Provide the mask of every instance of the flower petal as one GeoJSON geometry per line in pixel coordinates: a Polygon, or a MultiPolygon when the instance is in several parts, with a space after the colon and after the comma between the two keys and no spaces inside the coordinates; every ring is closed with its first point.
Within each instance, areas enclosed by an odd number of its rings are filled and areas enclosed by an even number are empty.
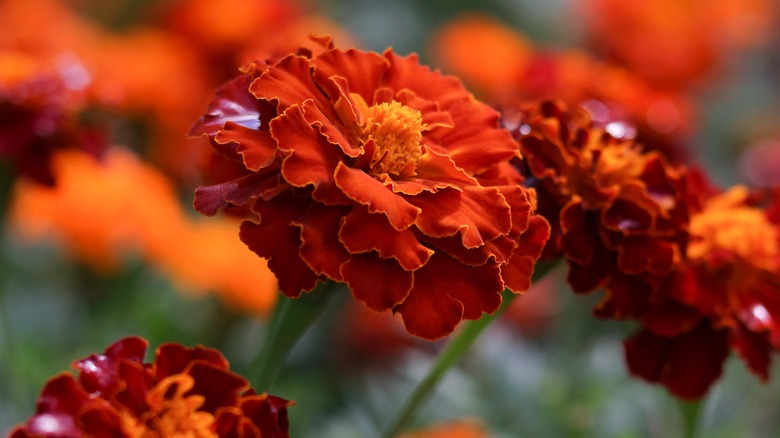
{"type": "Polygon", "coordinates": [[[260,113],[257,100],[248,90],[249,86],[254,79],[254,75],[248,73],[240,76],[226,83],[217,89],[215,98],[209,105],[207,112],[193,127],[188,134],[193,137],[204,135],[215,136],[228,121],[252,129],[257,129],[260,125],[260,113]]]}
{"type": "Polygon", "coordinates": [[[527,230],[521,235],[516,247],[509,261],[501,267],[501,275],[506,287],[515,293],[520,293],[529,290],[531,286],[531,277],[533,273],[535,264],[539,258],[550,235],[550,227],[547,221],[541,217],[533,215],[530,219],[527,230]]]}
{"type": "Polygon", "coordinates": [[[304,118],[303,110],[312,102],[308,101],[303,106],[295,105],[291,106],[280,116],[271,122],[271,134],[277,140],[279,149],[287,154],[283,162],[281,171],[285,181],[294,186],[299,187],[313,186],[312,196],[315,200],[330,205],[342,205],[351,203],[336,186],[333,175],[337,165],[344,159],[338,147],[330,142],[304,118]]]}
{"type": "Polygon", "coordinates": [[[346,217],[338,233],[339,238],[350,253],[362,253],[372,251],[377,251],[382,258],[395,258],[404,269],[412,271],[418,269],[425,264],[434,251],[421,244],[411,229],[399,231],[393,228],[388,221],[386,216],[382,215],[369,213],[367,208],[360,206],[355,208],[346,217]]]}
{"type": "Polygon", "coordinates": [[[345,79],[349,87],[349,92],[359,94],[367,103],[373,103],[374,91],[378,88],[383,77],[390,65],[387,59],[375,53],[368,53],[351,49],[346,51],[338,50],[333,50],[323,53],[311,62],[314,69],[313,76],[316,82],[324,88],[329,95],[332,101],[336,101],[341,93],[330,85],[332,77],[337,76],[345,79]]]}
{"type": "Polygon", "coordinates": [[[261,131],[253,129],[228,121],[223,128],[214,137],[214,141],[221,144],[237,143],[236,152],[242,155],[244,166],[251,171],[257,171],[271,164],[276,156],[277,148],[277,144],[268,131],[261,131]]]}
{"type": "Polygon", "coordinates": [[[461,191],[452,189],[439,190],[435,193],[422,193],[417,196],[409,198],[409,202],[420,208],[421,212],[415,223],[420,230],[425,234],[432,237],[448,237],[460,232],[463,244],[466,248],[476,248],[497,237],[510,231],[511,225],[511,219],[510,208],[505,199],[498,189],[494,187],[466,186],[461,191]]]}
{"type": "Polygon", "coordinates": [[[404,269],[393,259],[383,259],[372,253],[353,254],[351,258],[342,265],[341,272],[344,280],[351,290],[354,297],[365,304],[370,308],[377,311],[384,311],[389,310],[405,300],[411,290],[413,281],[413,273],[404,269]]]}
{"type": "Polygon", "coordinates": [[[368,211],[372,213],[382,213],[386,215],[391,225],[397,230],[403,230],[412,225],[420,213],[420,209],[411,204],[402,196],[394,193],[380,182],[360,170],[350,168],[342,163],[338,163],[335,172],[335,180],[338,187],[351,199],[358,203],[368,207],[368,211]]]}
{"type": "Polygon", "coordinates": [[[261,75],[250,84],[249,90],[256,98],[277,102],[278,112],[281,113],[294,104],[302,105],[304,101],[312,99],[319,108],[325,112],[329,119],[334,120],[336,115],[326,97],[312,79],[309,60],[300,56],[291,55],[285,58],[275,65],[270,67],[261,75]]]}
{"type": "Polygon", "coordinates": [[[311,291],[315,286],[317,281],[320,277],[307,265],[298,252],[301,243],[300,229],[292,224],[303,215],[307,206],[305,200],[296,199],[290,194],[284,194],[270,201],[255,203],[254,209],[260,214],[261,220],[260,225],[250,221],[245,221],[241,224],[239,235],[242,241],[255,253],[268,260],[268,266],[279,280],[279,286],[283,293],[289,297],[298,297],[302,291],[311,291]]]}
{"type": "Polygon", "coordinates": [[[340,270],[342,264],[349,260],[350,255],[339,238],[339,231],[344,217],[349,211],[349,207],[326,207],[319,204],[313,204],[304,215],[292,224],[301,227],[301,239],[302,243],[299,252],[301,257],[316,274],[326,276],[335,281],[342,281],[340,270]]]}

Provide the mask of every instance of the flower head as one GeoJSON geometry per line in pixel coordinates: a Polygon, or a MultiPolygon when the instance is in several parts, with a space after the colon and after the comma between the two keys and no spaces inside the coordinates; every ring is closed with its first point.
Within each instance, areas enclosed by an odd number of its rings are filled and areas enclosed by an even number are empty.
{"type": "Polygon", "coordinates": [[[553,226],[553,236],[546,250],[549,257],[564,256],[570,267],[568,280],[575,292],[588,292],[605,285],[607,293],[595,311],[601,317],[622,319],[636,317],[642,312],[657,281],[673,271],[680,261],[680,244],[688,220],[684,189],[687,185],[686,175],[682,170],[669,165],[659,152],[646,152],[635,141],[613,137],[605,127],[595,123],[582,108],[570,112],[561,102],[547,101],[521,107],[518,131],[519,144],[527,172],[534,177],[526,181],[539,191],[540,212],[546,216],[553,226]]]}
{"type": "Polygon", "coordinates": [[[684,398],[695,399],[704,395],[720,375],[723,364],[730,350],[738,353],[751,371],[763,379],[768,379],[771,353],[780,349],[780,224],[772,212],[774,199],[763,209],[759,202],[759,198],[740,185],[722,193],[706,195],[698,208],[694,204],[687,232],[688,236],[682,265],[663,282],[663,294],[655,301],[658,309],[677,308],[675,316],[651,308],[643,321],[644,329],[626,342],[626,354],[631,372],[650,381],[663,384],[673,393],[684,398]],[[696,363],[707,362],[706,366],[696,367],[684,364],[693,344],[697,344],[696,363]]]}
{"type": "Polygon", "coordinates": [[[112,344],[101,354],[95,354],[75,362],[72,366],[79,371],[77,379],[68,373],[60,374],[47,382],[38,401],[36,413],[24,424],[13,430],[10,437],[109,436],[143,438],[178,436],[207,437],[289,437],[287,409],[292,403],[278,397],[255,393],[244,378],[230,371],[227,361],[219,351],[201,346],[189,348],[173,343],[162,344],[157,350],[153,363],[143,363],[148,342],[141,338],[129,337],[112,344]]]}
{"type": "Polygon", "coordinates": [[[83,123],[79,118],[84,105],[81,90],[75,89],[66,74],[64,65],[56,66],[19,52],[0,50],[0,160],[9,161],[20,174],[46,185],[53,185],[55,181],[50,168],[50,161],[54,151],[66,148],[78,148],[97,155],[102,151],[106,143],[101,131],[83,123]]]}
{"type": "Polygon", "coordinates": [[[430,340],[446,335],[463,319],[476,319],[499,308],[503,287],[519,292],[528,290],[532,268],[548,234],[547,223],[533,214],[535,193],[518,185],[521,178],[509,164],[518,151],[507,131],[498,128],[498,113],[473,98],[458,81],[420,65],[415,56],[401,57],[389,50],[382,55],[354,50],[336,50],[325,37],[317,51],[304,49],[283,58],[247,65],[242,75],[221,87],[207,114],[193,127],[192,135],[207,135],[222,160],[234,163],[230,172],[221,172],[222,182],[197,189],[194,204],[200,212],[213,216],[222,207],[251,206],[239,236],[249,247],[268,262],[285,294],[295,298],[325,279],[346,283],[355,297],[377,311],[392,309],[402,314],[408,332],[430,340]]]}

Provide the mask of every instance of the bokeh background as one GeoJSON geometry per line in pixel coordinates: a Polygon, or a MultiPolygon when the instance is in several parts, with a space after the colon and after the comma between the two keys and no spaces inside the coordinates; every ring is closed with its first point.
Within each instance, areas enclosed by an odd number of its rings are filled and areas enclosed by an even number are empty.
{"type": "MultiPolygon", "coordinates": [[[[262,0],[197,1],[0,0],[0,85],[9,87],[18,71],[55,71],[76,95],[65,104],[78,120],[99,126],[109,147],[101,162],[76,150],[56,154],[52,163],[56,189],[14,175],[6,164],[0,184],[10,198],[3,208],[0,248],[0,434],[31,416],[42,384],[75,361],[127,335],[143,335],[153,346],[170,341],[219,347],[238,373],[249,374],[275,298],[274,280],[263,264],[238,241],[236,224],[229,218],[200,218],[190,206],[200,166],[207,165],[202,140],[187,140],[187,130],[204,111],[214,89],[248,59],[286,49],[313,32],[334,34],[338,46],[419,54],[423,62],[464,79],[478,97],[490,97],[492,85],[537,52],[552,60],[572,55],[573,83],[609,90],[616,76],[605,73],[614,64],[645,88],[680,100],[682,107],[659,109],[668,125],[651,123],[679,159],[704,166],[719,185],[780,183],[780,11],[773,0],[716,0],[653,0],[633,9],[608,0],[377,1],[373,0],[284,1],[262,0]],[[485,34],[513,32],[499,47],[480,46],[485,34]],[[482,31],[450,28],[476,18],[489,25],[482,31]],[[573,71],[592,62],[602,67],[573,71]]],[[[600,295],[574,296],[559,272],[554,272],[517,302],[480,340],[416,417],[415,427],[463,419],[479,424],[489,437],[678,437],[681,426],[676,403],[663,389],[629,377],[622,358],[622,339],[634,329],[630,324],[598,321],[590,314],[600,295]]],[[[395,317],[366,311],[341,294],[299,344],[272,392],[298,403],[289,411],[293,437],[371,437],[391,420],[396,409],[431,364],[444,342],[428,343],[408,337],[395,317]]],[[[759,382],[733,357],[703,407],[701,437],[765,437],[780,434],[780,381],[759,382]]]]}

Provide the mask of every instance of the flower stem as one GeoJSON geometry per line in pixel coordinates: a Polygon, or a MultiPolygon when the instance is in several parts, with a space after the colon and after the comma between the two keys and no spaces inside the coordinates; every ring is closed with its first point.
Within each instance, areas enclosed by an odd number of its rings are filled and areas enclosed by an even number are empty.
{"type": "Polygon", "coordinates": [[[694,438],[697,434],[700,416],[702,409],[702,400],[690,401],[678,400],[678,406],[683,422],[683,438],[694,438]]]}
{"type": "MultiPolygon", "coordinates": [[[[481,319],[469,322],[452,340],[442,351],[433,367],[418,385],[417,385],[393,423],[383,436],[385,438],[393,438],[406,427],[422,404],[427,400],[433,390],[444,376],[459,360],[489,324],[496,319],[514,300],[518,295],[504,290],[501,307],[491,315],[484,315],[481,319]]],[[[538,281],[555,266],[556,262],[542,262],[537,264],[532,278],[532,282],[538,281]]]]}
{"type": "Polygon", "coordinates": [[[312,291],[296,299],[292,299],[280,294],[271,320],[268,326],[260,356],[256,359],[258,364],[253,382],[253,388],[259,392],[270,390],[276,378],[279,371],[297,342],[321,313],[338,284],[329,281],[320,284],[312,291]]]}

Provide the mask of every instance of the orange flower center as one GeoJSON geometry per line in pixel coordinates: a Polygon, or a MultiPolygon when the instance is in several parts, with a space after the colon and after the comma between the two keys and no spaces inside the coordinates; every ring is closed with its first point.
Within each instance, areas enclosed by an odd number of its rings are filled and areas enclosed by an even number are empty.
{"type": "Polygon", "coordinates": [[[688,258],[700,259],[710,254],[727,252],[756,267],[771,270],[777,268],[780,252],[778,245],[778,230],[766,217],[761,209],[743,205],[749,193],[745,187],[738,186],[710,200],[702,212],[692,217],[689,228],[692,238],[687,250],[688,258]]]}
{"type": "Polygon", "coordinates": [[[138,418],[125,411],[122,416],[123,427],[131,438],[216,438],[217,434],[211,429],[215,419],[211,413],[197,410],[204,404],[204,397],[197,395],[184,396],[194,385],[194,379],[188,375],[180,374],[165,378],[147,393],[146,400],[149,410],[145,412],[138,418]]]}
{"type": "Polygon", "coordinates": [[[406,177],[414,174],[415,164],[424,151],[421,144],[423,125],[421,112],[395,101],[387,103],[375,104],[367,109],[364,115],[365,123],[358,128],[357,137],[364,143],[373,139],[375,149],[370,166],[370,173],[376,177],[385,174],[406,177]]]}

